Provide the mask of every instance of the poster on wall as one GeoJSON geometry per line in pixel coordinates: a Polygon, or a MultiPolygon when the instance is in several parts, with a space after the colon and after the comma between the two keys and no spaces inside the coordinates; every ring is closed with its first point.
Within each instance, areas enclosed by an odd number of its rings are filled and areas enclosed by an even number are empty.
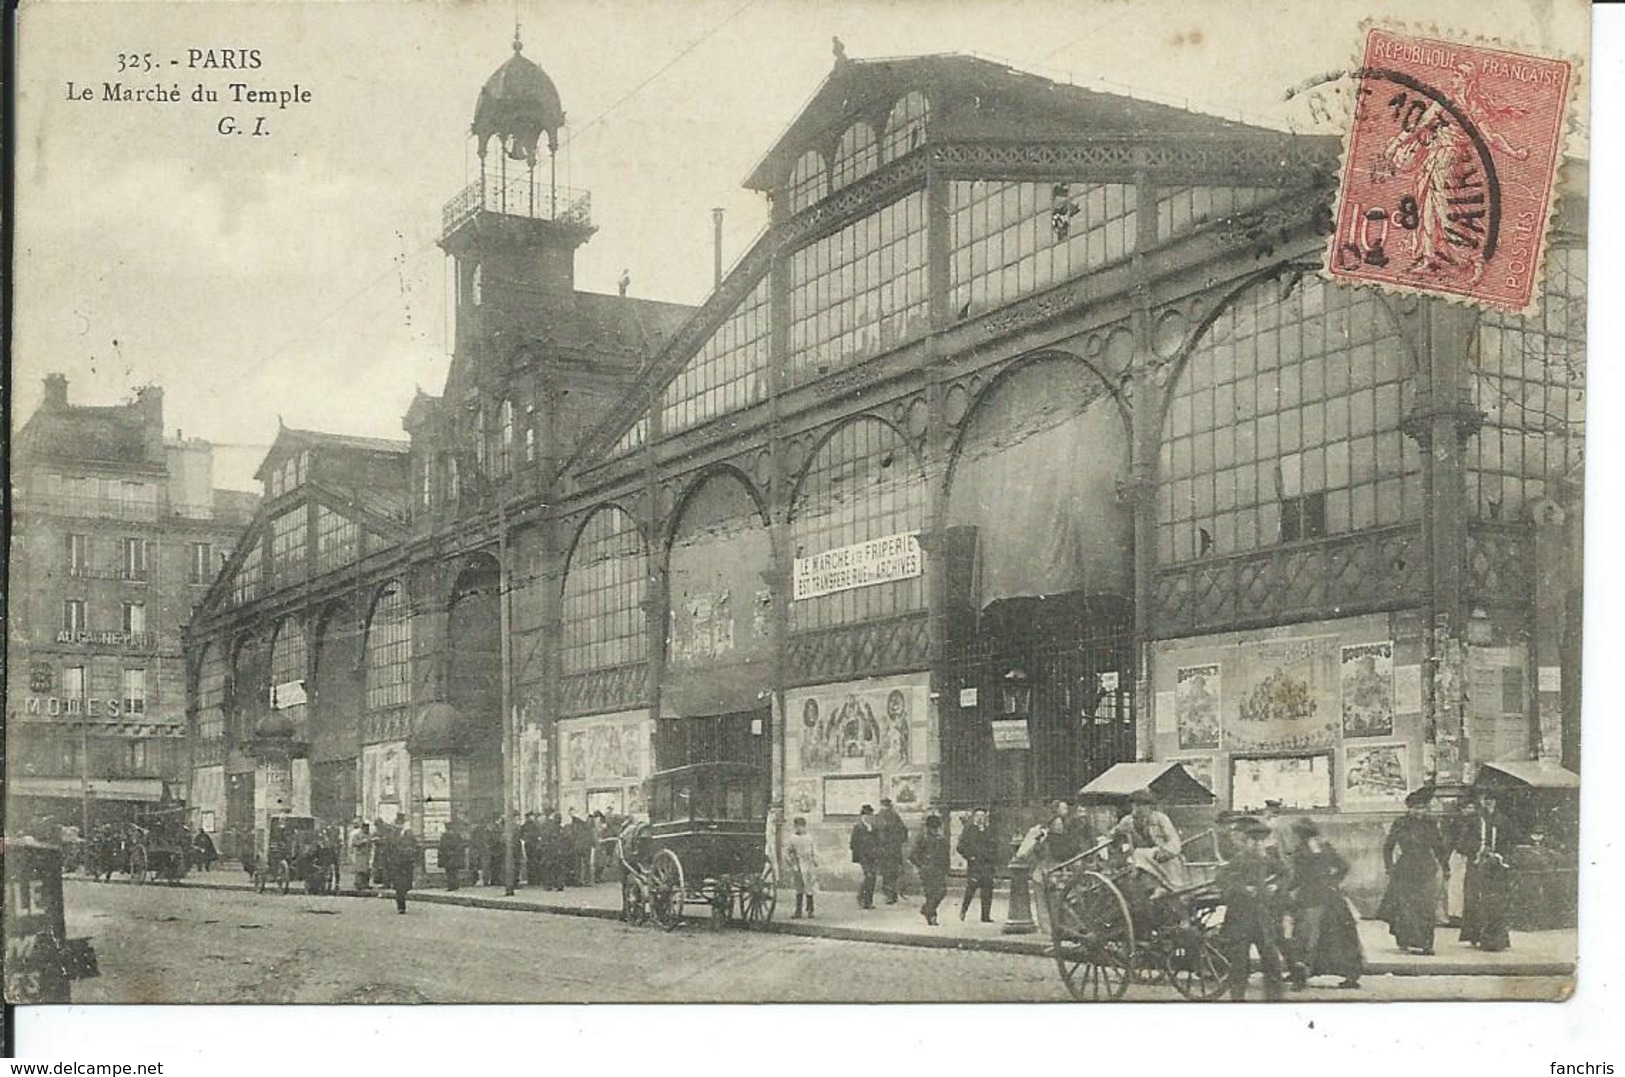
{"type": "Polygon", "coordinates": [[[420,838],[424,841],[437,841],[450,819],[452,810],[451,795],[451,765],[449,759],[426,759],[421,762],[423,795],[422,814],[422,831],[420,838]]]}
{"type": "Polygon", "coordinates": [[[839,771],[849,767],[888,771],[919,766],[923,747],[925,718],[923,686],[909,685],[891,687],[883,686],[832,686],[811,690],[802,701],[790,705],[790,713],[800,715],[796,722],[797,770],[806,775],[839,771]]]}
{"type": "Polygon", "coordinates": [[[1385,641],[1341,647],[1341,707],[1343,735],[1347,737],[1367,737],[1392,736],[1395,705],[1393,643],[1385,641]]]}
{"type": "Polygon", "coordinates": [[[1339,723],[1338,706],[1338,645],[1334,636],[1262,642],[1244,650],[1240,689],[1235,698],[1231,720],[1226,722],[1225,735],[1227,746],[1239,751],[1289,751],[1330,746],[1336,742],[1339,723]]]}
{"type": "Polygon", "coordinates": [[[1174,708],[1179,747],[1183,750],[1220,747],[1221,666],[1214,664],[1178,668],[1174,708]]]}
{"type": "Polygon", "coordinates": [[[1215,757],[1210,755],[1174,758],[1170,761],[1181,764],[1190,775],[1211,792],[1216,792],[1215,781],[1215,757]]]}
{"type": "Polygon", "coordinates": [[[924,800],[924,778],[922,774],[901,774],[890,776],[890,797],[899,811],[921,810],[925,807],[924,800]]]}
{"type": "Polygon", "coordinates": [[[1256,757],[1233,757],[1231,763],[1231,808],[1236,811],[1262,811],[1267,800],[1279,800],[1285,811],[1310,811],[1330,808],[1333,802],[1332,791],[1331,760],[1330,754],[1319,753],[1311,755],[1256,757]]]}
{"type": "Polygon", "coordinates": [[[799,779],[789,783],[786,804],[792,816],[812,816],[818,813],[820,805],[820,782],[816,779],[799,779]]]}
{"type": "Polygon", "coordinates": [[[1344,764],[1344,807],[1349,809],[1396,810],[1402,808],[1410,785],[1408,748],[1403,742],[1364,745],[1345,747],[1344,764]]]}
{"type": "Polygon", "coordinates": [[[823,815],[828,816],[858,816],[863,805],[876,806],[882,795],[881,775],[837,776],[828,776],[823,779],[823,815]]]}

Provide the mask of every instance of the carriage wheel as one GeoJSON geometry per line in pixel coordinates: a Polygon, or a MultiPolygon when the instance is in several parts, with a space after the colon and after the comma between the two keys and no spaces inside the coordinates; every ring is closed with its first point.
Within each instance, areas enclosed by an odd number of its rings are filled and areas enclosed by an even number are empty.
{"type": "Polygon", "coordinates": [[[752,927],[765,925],[771,921],[776,907],[777,876],[772,858],[766,858],[760,872],[746,881],[741,897],[746,925],[752,927]]]}
{"type": "Polygon", "coordinates": [[[147,853],[144,847],[137,845],[131,849],[129,860],[129,867],[130,881],[136,885],[142,885],[147,881],[148,861],[147,853]]]}
{"type": "Polygon", "coordinates": [[[291,872],[289,863],[285,858],[278,861],[275,880],[282,893],[286,894],[289,890],[291,879],[291,872]]]}
{"type": "Polygon", "coordinates": [[[630,926],[639,926],[650,920],[650,903],[643,879],[629,870],[622,878],[622,920],[630,926]]]}
{"type": "Polygon", "coordinates": [[[1228,987],[1230,960],[1218,940],[1216,919],[1217,907],[1208,906],[1193,910],[1188,924],[1181,926],[1165,956],[1166,969],[1169,981],[1182,996],[1192,1001],[1211,1001],[1222,997],[1228,987]]]}
{"type": "Polygon", "coordinates": [[[1091,871],[1074,876],[1057,896],[1051,917],[1056,964],[1071,996],[1078,1001],[1111,1001],[1121,999],[1134,975],[1135,945],[1132,921],[1127,902],[1119,888],[1105,876],[1091,871]]]}
{"type": "Polygon", "coordinates": [[[669,850],[663,848],[655,857],[649,872],[649,902],[652,916],[659,925],[668,930],[674,929],[682,922],[685,892],[685,884],[681,865],[676,855],[669,850]]]}

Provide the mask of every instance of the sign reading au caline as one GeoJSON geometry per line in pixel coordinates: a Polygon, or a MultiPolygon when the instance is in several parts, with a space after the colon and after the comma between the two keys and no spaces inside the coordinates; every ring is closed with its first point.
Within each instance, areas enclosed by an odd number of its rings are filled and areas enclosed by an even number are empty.
{"type": "Polygon", "coordinates": [[[919,577],[923,570],[923,556],[918,540],[918,532],[907,532],[830,550],[807,557],[796,557],[794,564],[793,599],[802,600],[878,584],[919,577]]]}

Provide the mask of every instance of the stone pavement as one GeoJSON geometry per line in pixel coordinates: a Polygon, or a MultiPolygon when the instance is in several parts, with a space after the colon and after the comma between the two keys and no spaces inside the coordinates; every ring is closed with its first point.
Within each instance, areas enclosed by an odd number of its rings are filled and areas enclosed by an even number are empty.
{"type": "MultiPolygon", "coordinates": [[[[781,889],[770,930],[787,934],[923,947],[1000,952],[1046,957],[1050,951],[1046,924],[1030,935],[1004,934],[1005,890],[995,892],[993,924],[980,923],[976,905],[965,922],[958,919],[961,889],[956,885],[942,905],[939,927],[928,926],[919,912],[919,897],[904,898],[890,907],[878,898],[875,910],[859,910],[852,892],[837,891],[819,894],[816,919],[792,919],[794,893],[781,889]]],[[[1396,948],[1383,922],[1362,919],[1359,925],[1369,975],[1428,976],[1432,975],[1563,976],[1575,973],[1578,931],[1571,929],[1513,933],[1510,950],[1490,954],[1459,943],[1455,928],[1439,928],[1433,958],[1403,953],[1396,948]]],[[[524,886],[509,898],[501,887],[466,886],[456,891],[426,887],[412,890],[409,900],[499,910],[618,919],[621,900],[619,882],[608,881],[592,886],[553,891],[524,886]]],[[[239,868],[234,865],[188,876],[182,886],[208,886],[235,889],[249,888],[239,868]]],[[[709,930],[709,909],[689,903],[685,916],[690,929],[709,930]]]]}

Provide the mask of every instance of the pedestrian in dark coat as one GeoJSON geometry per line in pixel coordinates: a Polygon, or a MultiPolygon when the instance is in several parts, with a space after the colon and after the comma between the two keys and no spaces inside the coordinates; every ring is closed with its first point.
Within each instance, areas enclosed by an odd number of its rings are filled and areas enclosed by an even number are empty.
{"type": "Polygon", "coordinates": [[[976,808],[957,843],[957,851],[966,862],[966,886],[961,905],[960,920],[964,920],[974,898],[980,896],[981,922],[992,923],[991,908],[994,883],[999,861],[998,844],[988,826],[988,816],[985,809],[976,808]]]}
{"type": "Polygon", "coordinates": [[[563,891],[564,885],[563,864],[566,857],[566,837],[557,812],[551,812],[541,825],[540,845],[542,882],[544,888],[553,891],[563,891]]]}
{"type": "Polygon", "coordinates": [[[904,861],[904,851],[908,842],[908,829],[889,798],[882,798],[880,811],[876,817],[876,828],[879,839],[879,883],[887,904],[894,904],[898,901],[904,861]]]}
{"type": "Polygon", "coordinates": [[[919,872],[924,899],[921,912],[929,925],[938,927],[938,907],[946,894],[949,865],[949,846],[947,838],[943,832],[940,818],[931,814],[925,820],[924,829],[916,839],[908,857],[919,872]]]}
{"type": "Polygon", "coordinates": [[[852,862],[859,865],[862,872],[862,879],[857,897],[858,905],[861,909],[872,909],[874,905],[874,894],[880,858],[880,842],[875,823],[874,808],[866,804],[861,806],[859,819],[852,831],[849,844],[852,862]]]}
{"type": "Polygon", "coordinates": [[[466,854],[466,843],[461,824],[454,818],[448,821],[439,838],[437,852],[440,866],[445,875],[447,890],[454,891],[460,888],[460,870],[466,854]]]}
{"type": "Polygon", "coordinates": [[[527,813],[520,831],[520,836],[524,852],[525,880],[526,885],[532,887],[541,885],[542,879],[541,863],[542,859],[541,841],[542,829],[538,814],[533,811],[527,813]]]}
{"type": "Polygon", "coordinates": [[[1249,818],[1240,823],[1240,842],[1234,856],[1218,868],[1215,879],[1225,903],[1225,917],[1219,934],[1228,956],[1231,999],[1244,1002],[1251,965],[1251,952],[1256,949],[1263,976],[1266,1000],[1273,1001],[1282,997],[1279,926],[1286,869],[1277,856],[1267,854],[1265,847],[1271,832],[1263,822],[1249,818]]]}
{"type": "Polygon", "coordinates": [[[1434,821],[1426,812],[1433,796],[1427,788],[1415,790],[1406,799],[1407,813],[1394,821],[1383,846],[1383,861],[1388,874],[1388,884],[1378,910],[1377,919],[1387,922],[1393,937],[1401,950],[1426,955],[1433,955],[1438,890],[1443,866],[1448,863],[1448,850],[1434,821]]]}
{"type": "Polygon", "coordinates": [[[397,815],[395,830],[387,839],[384,849],[386,860],[386,885],[393,890],[398,913],[405,915],[407,895],[412,886],[418,855],[418,841],[407,823],[405,814],[397,815]]]}
{"type": "Polygon", "coordinates": [[[1340,988],[1356,988],[1363,973],[1363,954],[1357,926],[1340,885],[1350,866],[1331,844],[1323,840],[1314,820],[1300,818],[1291,825],[1293,839],[1290,857],[1292,890],[1293,932],[1290,949],[1293,956],[1293,982],[1302,988],[1312,976],[1325,974],[1341,976],[1340,988]]]}
{"type": "Polygon", "coordinates": [[[569,861],[567,865],[570,885],[590,885],[592,881],[591,873],[592,832],[590,824],[571,807],[568,828],[569,861]]]}
{"type": "Polygon", "coordinates": [[[494,816],[481,829],[480,842],[483,871],[483,882],[486,887],[499,885],[502,868],[504,825],[500,813],[494,816]]]}
{"type": "Polygon", "coordinates": [[[1508,821],[1499,810],[1493,793],[1481,792],[1477,798],[1476,810],[1463,824],[1457,838],[1457,850],[1467,859],[1460,941],[1490,952],[1505,951],[1510,945],[1506,908],[1510,885],[1510,869],[1505,856],[1515,842],[1508,821]]]}

